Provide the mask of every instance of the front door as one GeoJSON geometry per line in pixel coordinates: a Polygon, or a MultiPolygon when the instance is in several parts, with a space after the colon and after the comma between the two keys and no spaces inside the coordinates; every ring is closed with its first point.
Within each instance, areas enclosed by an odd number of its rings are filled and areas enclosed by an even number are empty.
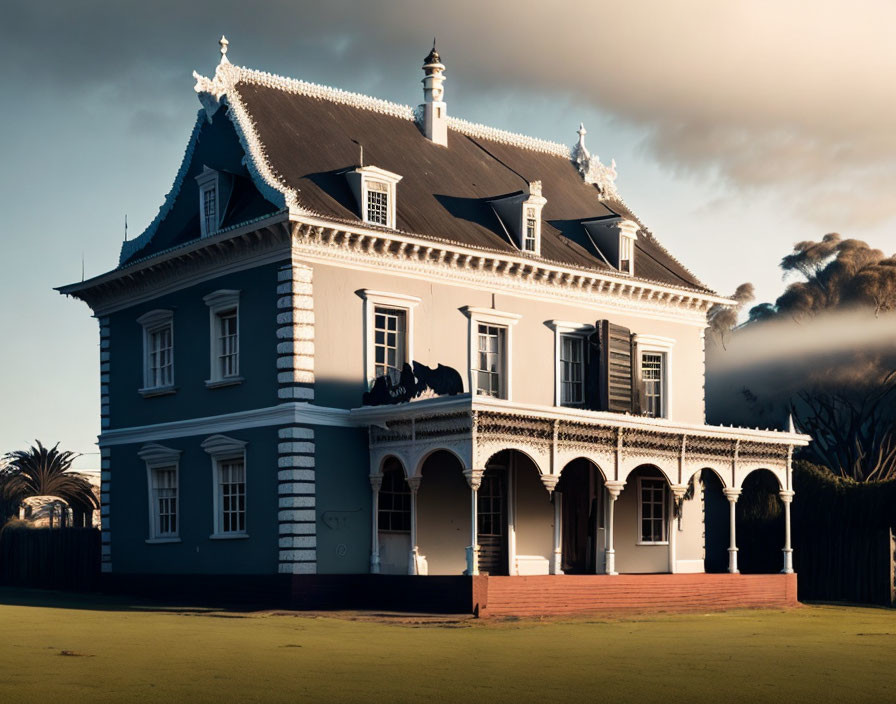
{"type": "Polygon", "coordinates": [[[480,547],[479,558],[479,570],[481,574],[504,575],[508,574],[507,563],[507,540],[506,497],[507,475],[505,468],[491,467],[486,469],[478,492],[478,542],[480,547]]]}

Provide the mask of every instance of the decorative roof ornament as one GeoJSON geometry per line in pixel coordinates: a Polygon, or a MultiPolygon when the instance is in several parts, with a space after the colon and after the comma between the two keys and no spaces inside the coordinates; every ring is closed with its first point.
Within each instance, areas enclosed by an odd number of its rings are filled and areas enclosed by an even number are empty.
{"type": "Polygon", "coordinates": [[[615,183],[617,175],[615,160],[611,160],[611,164],[607,166],[601,163],[598,155],[592,156],[585,145],[585,136],[587,132],[582,122],[577,132],[579,136],[578,141],[571,151],[571,159],[578,169],[585,183],[593,184],[598,187],[601,199],[618,199],[618,194],[615,183]]]}
{"type": "Polygon", "coordinates": [[[230,63],[226,55],[227,54],[229,42],[226,38],[223,34],[219,42],[221,58],[219,63],[223,64],[230,63]]]}
{"type": "Polygon", "coordinates": [[[424,60],[425,64],[440,64],[441,62],[439,54],[436,49],[436,39],[434,36],[433,46],[431,51],[428,56],[424,60]]]}

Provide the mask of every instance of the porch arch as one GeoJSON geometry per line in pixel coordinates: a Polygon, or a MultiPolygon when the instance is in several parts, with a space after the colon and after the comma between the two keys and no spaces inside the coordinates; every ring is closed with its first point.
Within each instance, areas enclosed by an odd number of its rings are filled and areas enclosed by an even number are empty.
{"type": "Polygon", "coordinates": [[[466,462],[460,453],[456,450],[450,447],[444,446],[435,446],[424,451],[413,465],[414,469],[413,474],[409,475],[410,476],[422,478],[423,469],[429,459],[438,453],[445,453],[452,456],[458,463],[461,475],[468,469],[466,462]]]}
{"type": "Polygon", "coordinates": [[[557,512],[561,528],[559,538],[559,570],[566,574],[592,574],[605,572],[606,547],[607,497],[605,486],[607,477],[600,465],[587,456],[580,456],[566,462],[560,470],[560,476],[554,494],[554,502],[560,502],[561,506],[557,512]]]}
{"type": "Polygon", "coordinates": [[[693,470],[687,475],[684,478],[683,484],[688,485],[699,474],[703,472],[711,472],[719,482],[723,488],[727,488],[728,484],[725,479],[723,473],[714,467],[707,465],[693,470]]]}
{"type": "Polygon", "coordinates": [[[408,468],[403,458],[398,453],[390,453],[382,456],[379,461],[376,474],[382,475],[387,471],[396,467],[400,469],[405,479],[409,478],[408,468]]]}
{"type": "Polygon", "coordinates": [[[669,486],[676,484],[677,471],[666,463],[653,461],[624,462],[619,477],[629,485],[633,476],[637,472],[643,472],[647,470],[654,470],[663,476],[669,486]]]}
{"type": "Polygon", "coordinates": [[[743,490],[747,478],[758,473],[766,473],[776,479],[778,492],[785,489],[785,481],[782,470],[762,465],[756,465],[738,466],[736,476],[736,488],[743,490]]]}
{"type": "Polygon", "coordinates": [[[464,475],[464,464],[457,453],[447,448],[437,448],[425,454],[417,468],[416,480],[420,482],[417,494],[417,528],[416,533],[417,559],[421,567],[420,573],[435,575],[458,575],[463,573],[466,567],[466,549],[469,544],[470,506],[470,488],[464,475]]]}
{"type": "Polygon", "coordinates": [[[486,467],[490,464],[495,463],[495,458],[502,453],[518,453],[527,459],[537,471],[539,476],[550,474],[550,471],[545,471],[539,462],[536,456],[532,453],[530,448],[527,448],[521,445],[512,444],[508,444],[492,450],[487,458],[482,462],[482,466],[486,467]]]}

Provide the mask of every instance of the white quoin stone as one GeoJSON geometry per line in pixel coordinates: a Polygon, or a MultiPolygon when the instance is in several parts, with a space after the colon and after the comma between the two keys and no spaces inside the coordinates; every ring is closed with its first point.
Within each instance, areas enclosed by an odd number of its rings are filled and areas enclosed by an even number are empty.
{"type": "Polygon", "coordinates": [[[422,106],[422,126],[425,136],[433,142],[442,146],[447,146],[447,108],[444,99],[444,89],[443,84],[445,80],[444,74],[445,66],[441,62],[434,41],[433,48],[424,61],[423,69],[425,74],[423,81],[424,89],[424,102],[422,106]]]}

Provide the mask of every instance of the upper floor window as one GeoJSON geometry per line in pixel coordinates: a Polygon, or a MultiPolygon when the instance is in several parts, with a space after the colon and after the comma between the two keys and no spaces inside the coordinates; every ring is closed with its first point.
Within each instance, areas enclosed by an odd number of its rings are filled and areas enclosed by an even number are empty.
{"type": "Polygon", "coordinates": [[[536,252],[537,248],[537,236],[538,222],[535,213],[535,208],[526,207],[525,229],[523,247],[524,251],[536,252]]]}
{"type": "Polygon", "coordinates": [[[461,309],[469,317],[470,357],[470,389],[480,395],[506,399],[511,399],[511,373],[512,363],[511,328],[522,317],[518,314],[508,313],[486,308],[466,307],[461,309]]]}
{"type": "Polygon", "coordinates": [[[217,171],[204,167],[202,173],[196,177],[199,190],[200,233],[203,238],[216,233],[219,228],[221,219],[220,215],[221,211],[220,204],[219,175],[217,171]]]}
{"type": "Polygon", "coordinates": [[[204,297],[204,301],[210,308],[210,377],[206,382],[207,386],[219,386],[243,381],[239,373],[239,290],[220,290],[204,297]]]}
{"type": "Polygon", "coordinates": [[[149,504],[149,542],[166,542],[178,539],[179,523],[178,479],[180,451],[152,443],[141,447],[137,454],[146,462],[147,469],[149,504]]]}
{"type": "Polygon", "coordinates": [[[541,212],[547,201],[542,195],[541,181],[529,182],[527,191],[520,191],[493,199],[489,201],[504,230],[520,250],[537,255],[540,254],[541,234],[541,212]]]}
{"type": "Polygon", "coordinates": [[[173,390],[174,380],[174,368],[173,317],[172,310],[159,310],[150,311],[136,320],[143,328],[143,386],[140,391],[146,395],[173,390]]]}
{"type": "Polygon", "coordinates": [[[636,334],[633,337],[635,367],[633,375],[638,381],[637,388],[638,401],[636,405],[642,414],[659,418],[669,417],[669,407],[670,382],[668,368],[671,351],[675,343],[674,339],[650,335],[636,334]]]}
{"type": "Polygon", "coordinates": [[[403,470],[399,467],[389,467],[384,469],[378,501],[378,526],[380,531],[403,532],[410,532],[410,507],[411,499],[409,487],[405,479],[403,470]]]}
{"type": "Polygon", "coordinates": [[[664,543],[668,540],[666,534],[667,485],[666,480],[662,479],[640,477],[639,482],[639,544],[664,543]]]}
{"type": "Polygon", "coordinates": [[[213,538],[243,537],[247,535],[246,515],[247,477],[246,473],[245,442],[221,435],[214,435],[203,441],[202,446],[212,457],[214,497],[214,521],[213,538]]]}
{"type": "Polygon", "coordinates": [[[500,398],[503,397],[503,389],[505,385],[506,363],[506,337],[507,329],[501,326],[485,324],[479,324],[477,335],[478,355],[475,369],[476,377],[476,388],[478,394],[500,398]]]}
{"type": "Polygon", "coordinates": [[[377,377],[388,376],[393,383],[398,382],[402,368],[413,360],[413,312],[421,300],[413,296],[364,289],[358,293],[364,300],[364,314],[366,335],[365,346],[365,377],[369,387],[377,377]]]}
{"type": "Polygon", "coordinates": [[[373,166],[363,166],[348,172],[347,176],[360,210],[361,217],[364,222],[391,228],[396,228],[396,200],[397,184],[401,180],[401,176],[373,166]]]}
{"type": "Polygon", "coordinates": [[[632,273],[633,255],[633,246],[634,240],[624,236],[620,238],[620,262],[619,267],[621,271],[628,273],[632,273]]]}
{"type": "Polygon", "coordinates": [[[560,336],[560,366],[561,406],[580,406],[584,404],[584,340],[582,336],[565,334],[560,336]]]}

